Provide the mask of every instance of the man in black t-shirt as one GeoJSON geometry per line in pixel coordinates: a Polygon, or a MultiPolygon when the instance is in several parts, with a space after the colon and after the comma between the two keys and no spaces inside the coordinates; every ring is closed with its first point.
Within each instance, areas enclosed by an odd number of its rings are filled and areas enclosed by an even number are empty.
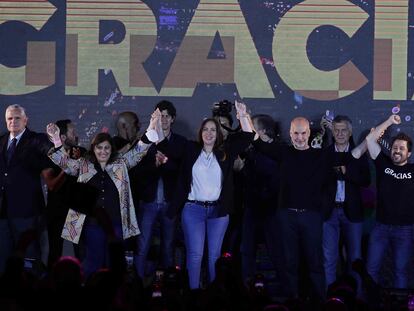
{"type": "Polygon", "coordinates": [[[291,121],[290,134],[292,146],[283,146],[263,143],[256,139],[254,144],[257,150],[277,161],[280,165],[280,183],[278,199],[278,209],[276,213],[275,227],[277,228],[281,243],[280,248],[282,253],[284,270],[282,278],[284,278],[283,287],[286,296],[292,298],[299,296],[298,279],[298,268],[301,255],[303,256],[309,273],[309,277],[312,284],[311,297],[317,300],[322,300],[325,295],[325,280],[322,251],[322,229],[323,225],[322,208],[323,191],[325,191],[328,178],[333,166],[345,165],[345,160],[350,159],[349,154],[356,155],[364,152],[364,144],[355,148],[349,153],[336,153],[326,149],[318,149],[310,148],[309,143],[310,130],[309,121],[302,117],[297,117],[291,121]]]}
{"type": "Polygon", "coordinates": [[[395,288],[407,288],[408,274],[407,270],[412,252],[412,226],[414,223],[414,165],[407,162],[411,155],[412,141],[410,137],[403,133],[400,133],[392,139],[391,155],[388,157],[381,152],[381,148],[377,141],[385,130],[393,124],[400,124],[402,119],[397,115],[391,115],[388,119],[371,132],[366,138],[370,155],[375,162],[377,177],[377,202],[376,223],[371,233],[368,250],[367,267],[368,272],[377,284],[379,280],[379,274],[383,257],[390,246],[393,252],[394,272],[395,276],[394,285],[395,288]]]}

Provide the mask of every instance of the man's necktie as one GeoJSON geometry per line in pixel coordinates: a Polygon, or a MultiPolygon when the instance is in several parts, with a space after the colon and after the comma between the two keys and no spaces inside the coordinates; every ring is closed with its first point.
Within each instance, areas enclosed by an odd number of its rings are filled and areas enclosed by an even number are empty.
{"type": "Polygon", "coordinates": [[[12,157],[16,149],[17,141],[17,139],[15,138],[13,138],[11,143],[8,149],[7,150],[7,155],[6,153],[7,159],[7,164],[9,164],[12,157]]]}

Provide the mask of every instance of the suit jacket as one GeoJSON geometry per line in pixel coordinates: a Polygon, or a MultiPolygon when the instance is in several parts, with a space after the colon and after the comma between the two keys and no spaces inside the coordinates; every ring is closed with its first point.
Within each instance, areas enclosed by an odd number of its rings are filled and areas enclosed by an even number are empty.
{"type": "MultiPolygon", "coordinates": [[[[366,155],[364,155],[359,159],[354,159],[346,165],[346,173],[343,177],[345,182],[345,194],[344,211],[349,220],[353,222],[359,222],[363,221],[363,206],[361,192],[361,188],[369,186],[370,182],[370,173],[368,161],[366,155]]],[[[335,208],[335,200],[337,188],[337,175],[332,168],[329,178],[329,182],[327,184],[327,190],[324,197],[324,216],[325,220],[329,219],[333,209],[335,208]]],[[[331,152],[335,152],[335,147],[332,145],[328,147],[331,152]]]]}
{"type": "MultiPolygon", "coordinates": [[[[230,136],[224,144],[224,150],[215,150],[214,153],[222,171],[222,187],[219,199],[219,207],[220,205],[219,217],[225,216],[233,211],[233,165],[237,155],[246,149],[254,137],[253,133],[242,132],[230,135],[230,136]]],[[[196,142],[188,142],[186,146],[186,151],[182,163],[177,183],[176,191],[172,203],[169,208],[168,215],[172,217],[176,216],[181,210],[188,198],[191,189],[192,175],[192,169],[194,164],[202,151],[202,145],[196,142]]]]}
{"type": "Polygon", "coordinates": [[[151,146],[146,155],[140,163],[130,171],[131,185],[135,203],[139,199],[145,202],[154,202],[156,199],[159,179],[162,178],[164,189],[164,197],[166,202],[171,202],[175,190],[180,164],[186,150],[185,148],[187,141],[186,137],[173,133],[172,132],[168,140],[166,139],[160,144],[151,146]],[[158,167],[155,164],[155,155],[158,149],[159,150],[168,157],[168,161],[164,164],[158,167]]]}
{"type": "Polygon", "coordinates": [[[41,175],[42,170],[53,165],[47,157],[47,151],[51,145],[46,135],[34,132],[26,129],[17,145],[15,152],[8,166],[6,160],[6,155],[8,143],[9,133],[0,137],[0,167],[1,209],[6,209],[8,217],[13,218],[24,218],[36,216],[44,211],[45,203],[44,197],[41,185],[41,175]]]}

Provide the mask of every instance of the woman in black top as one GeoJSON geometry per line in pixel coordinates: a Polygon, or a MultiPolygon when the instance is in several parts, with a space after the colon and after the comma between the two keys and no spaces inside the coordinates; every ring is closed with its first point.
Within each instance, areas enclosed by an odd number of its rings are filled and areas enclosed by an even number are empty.
{"type": "Polygon", "coordinates": [[[49,157],[56,164],[66,173],[77,177],[77,181],[88,185],[97,192],[97,201],[93,203],[92,211],[88,217],[84,213],[70,209],[62,233],[62,237],[77,244],[83,227],[85,247],[84,271],[87,276],[105,265],[107,261],[107,234],[113,234],[117,237],[124,239],[138,235],[140,231],[138,225],[131,193],[128,170],[137,164],[143,158],[152,141],[163,140],[160,118],[160,113],[158,109],[153,115],[147,131],[141,140],[132,148],[120,157],[117,153],[110,135],[106,133],[98,133],[92,141],[88,156],[77,159],[71,159],[61,146],[58,126],[52,123],[47,126],[47,132],[56,147],[50,152],[49,157]]]}

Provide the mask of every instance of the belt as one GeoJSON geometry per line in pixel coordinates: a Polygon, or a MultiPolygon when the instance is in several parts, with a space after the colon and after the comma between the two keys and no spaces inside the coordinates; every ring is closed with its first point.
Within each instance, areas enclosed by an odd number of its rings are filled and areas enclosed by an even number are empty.
{"type": "Polygon", "coordinates": [[[292,211],[298,213],[302,213],[308,211],[307,209],[302,209],[292,208],[288,208],[289,211],[292,211]]]}
{"type": "Polygon", "coordinates": [[[335,202],[335,206],[334,204],[335,208],[343,208],[344,206],[344,202],[335,202]]]}
{"type": "Polygon", "coordinates": [[[218,200],[214,201],[204,201],[192,200],[188,200],[186,201],[194,204],[199,205],[200,205],[206,208],[209,207],[217,206],[219,202],[218,200]]]}

